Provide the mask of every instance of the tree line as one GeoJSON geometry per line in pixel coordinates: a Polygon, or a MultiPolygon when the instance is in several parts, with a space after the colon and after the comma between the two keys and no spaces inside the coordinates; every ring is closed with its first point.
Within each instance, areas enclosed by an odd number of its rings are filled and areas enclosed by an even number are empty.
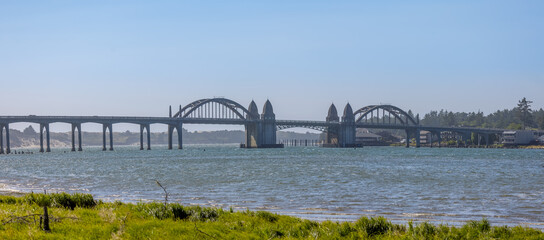
{"type": "Polygon", "coordinates": [[[530,109],[533,102],[528,100],[524,97],[523,99],[519,100],[517,106],[511,109],[499,110],[486,116],[483,112],[455,112],[444,110],[436,111],[432,111],[424,115],[420,122],[421,125],[451,127],[458,126],[488,128],[496,128],[517,130],[526,129],[544,129],[544,110],[541,108],[537,110],[530,109]]]}

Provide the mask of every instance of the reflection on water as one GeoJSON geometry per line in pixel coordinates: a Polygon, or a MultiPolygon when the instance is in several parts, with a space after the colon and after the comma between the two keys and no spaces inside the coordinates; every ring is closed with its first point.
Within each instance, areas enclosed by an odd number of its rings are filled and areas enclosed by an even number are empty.
{"type": "Polygon", "coordinates": [[[161,200],[163,192],[153,181],[158,180],[167,188],[171,200],[187,204],[196,204],[226,208],[264,210],[316,220],[330,220],[351,221],[363,216],[384,216],[395,222],[405,222],[409,219],[458,225],[468,220],[480,220],[485,217],[496,225],[512,225],[527,224],[532,227],[544,228],[544,151],[539,150],[403,148],[399,147],[371,147],[356,149],[335,149],[312,147],[293,147],[282,149],[240,149],[233,145],[226,146],[194,145],[181,150],[170,150],[157,146],[153,151],[140,151],[135,147],[117,147],[115,152],[103,152],[98,148],[88,148],[83,152],[63,152],[67,149],[55,150],[51,153],[27,155],[0,155],[0,190],[41,191],[46,188],[50,191],[89,192],[96,197],[108,201],[119,200],[129,202],[161,200]]]}

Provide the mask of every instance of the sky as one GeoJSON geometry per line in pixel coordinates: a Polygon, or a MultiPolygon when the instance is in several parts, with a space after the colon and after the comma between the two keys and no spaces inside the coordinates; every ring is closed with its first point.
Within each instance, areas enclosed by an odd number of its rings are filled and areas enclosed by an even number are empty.
{"type": "MultiPolygon", "coordinates": [[[[391,104],[423,115],[432,110],[441,110],[491,113],[497,110],[513,108],[522,97],[532,100],[534,109],[544,108],[544,1],[504,1],[500,0],[460,1],[166,1],[18,1],[1,0],[0,5],[0,115],[103,115],[126,116],[167,116],[170,104],[175,109],[198,99],[217,97],[229,98],[247,107],[253,99],[261,110],[267,98],[272,102],[277,119],[308,120],[324,120],[331,102],[336,105],[340,113],[348,101],[356,109],[375,104],[391,104]]],[[[185,126],[191,130],[231,129],[230,126],[185,126]]],[[[70,126],[55,123],[51,130],[69,131],[70,126]]],[[[113,131],[138,130],[138,126],[122,125],[113,131]]],[[[165,131],[165,126],[153,127],[151,131],[165,131]]],[[[93,124],[88,131],[102,128],[93,124]]]]}

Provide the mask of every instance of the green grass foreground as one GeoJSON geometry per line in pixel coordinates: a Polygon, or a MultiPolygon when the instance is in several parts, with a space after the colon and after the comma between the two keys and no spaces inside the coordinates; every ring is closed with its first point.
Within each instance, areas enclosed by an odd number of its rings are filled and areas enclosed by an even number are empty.
{"type": "Polygon", "coordinates": [[[374,218],[361,218],[355,222],[317,222],[260,211],[245,211],[239,212],[214,208],[204,208],[197,206],[183,206],[179,204],[149,203],[128,204],[119,202],[107,203],[94,200],[91,194],[59,194],[28,194],[21,197],[0,196],[0,239],[272,239],[276,238],[283,239],[544,239],[544,233],[539,230],[521,227],[492,227],[487,220],[470,222],[461,227],[441,225],[436,226],[428,223],[400,225],[391,223],[382,217],[374,218]],[[47,233],[40,228],[40,217],[43,213],[43,206],[48,206],[51,232],[47,233]]]}

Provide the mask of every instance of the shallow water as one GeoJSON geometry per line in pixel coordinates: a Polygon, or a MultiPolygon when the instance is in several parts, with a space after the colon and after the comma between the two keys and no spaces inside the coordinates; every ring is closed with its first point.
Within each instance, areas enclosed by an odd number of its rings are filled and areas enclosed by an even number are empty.
{"type": "Polygon", "coordinates": [[[44,191],[90,192],[97,198],[109,201],[119,200],[129,202],[163,200],[164,196],[161,188],[156,185],[155,180],[159,180],[169,191],[169,201],[237,209],[264,210],[315,220],[353,221],[362,216],[384,216],[394,222],[403,223],[410,220],[459,225],[469,220],[480,220],[485,217],[494,225],[523,225],[544,229],[544,150],[502,149],[476,149],[377,147],[368,147],[356,149],[337,149],[313,147],[289,147],[282,149],[241,149],[233,145],[196,145],[186,147],[182,150],[166,150],[166,146],[156,146],[150,151],[140,151],[135,147],[117,147],[115,151],[102,152],[100,148],[85,148],[83,152],[70,152],[66,149],[54,149],[50,154],[0,155],[0,191],[44,191]]]}

